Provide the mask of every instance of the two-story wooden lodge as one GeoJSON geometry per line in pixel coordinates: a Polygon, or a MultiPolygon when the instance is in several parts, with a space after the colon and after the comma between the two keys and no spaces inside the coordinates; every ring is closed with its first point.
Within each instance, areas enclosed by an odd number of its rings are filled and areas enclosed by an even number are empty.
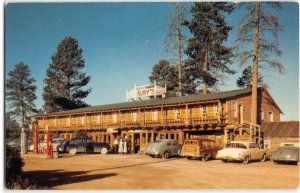
{"type": "MultiPolygon", "coordinates": [[[[72,138],[79,132],[83,132],[92,137],[94,141],[112,143],[116,136],[124,137],[131,141],[133,145],[138,143],[140,150],[144,150],[150,142],[161,138],[178,139],[181,144],[185,139],[193,137],[204,137],[213,139],[221,145],[236,138],[241,139],[249,137],[250,130],[242,129],[250,122],[251,102],[251,89],[236,90],[207,94],[205,95],[201,94],[179,97],[152,99],[140,101],[135,101],[96,106],[66,111],[47,114],[40,114],[33,117],[38,121],[39,130],[43,131],[47,125],[53,132],[57,132],[60,136],[66,139],[72,138]]],[[[280,121],[280,114],[283,113],[265,88],[258,88],[258,123],[267,122],[280,121]]]]}

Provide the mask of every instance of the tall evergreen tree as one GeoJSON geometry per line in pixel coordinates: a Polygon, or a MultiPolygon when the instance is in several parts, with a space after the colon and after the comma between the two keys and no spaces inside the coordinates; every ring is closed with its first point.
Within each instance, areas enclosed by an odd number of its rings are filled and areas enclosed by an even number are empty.
{"type": "Polygon", "coordinates": [[[57,45],[57,50],[52,57],[52,62],[47,70],[47,76],[44,81],[45,84],[43,96],[45,102],[44,109],[47,113],[51,112],[74,109],[84,107],[88,106],[82,99],[88,96],[91,91],[91,89],[84,90],[83,87],[87,85],[90,80],[90,76],[88,76],[79,70],[85,67],[85,62],[82,56],[82,50],[79,46],[77,40],[72,37],[66,37],[57,45]]]}
{"type": "MultiPolygon", "coordinates": [[[[243,72],[242,76],[237,79],[236,83],[239,88],[251,88],[252,86],[252,66],[250,66],[246,67],[243,71],[243,72]]],[[[258,81],[258,83],[262,85],[264,84],[263,81],[262,76],[259,76],[258,81]]]]}
{"type": "Polygon", "coordinates": [[[211,2],[204,3],[200,3],[195,3],[191,10],[192,18],[191,22],[185,22],[193,36],[193,37],[189,39],[187,47],[185,51],[189,58],[186,60],[185,69],[189,70],[191,78],[197,82],[197,84],[203,84],[203,94],[207,94],[207,88],[210,87],[216,86],[218,81],[222,79],[224,73],[232,74],[235,72],[227,66],[231,64],[232,52],[232,48],[223,45],[228,38],[228,34],[232,27],[227,24],[224,17],[224,14],[230,14],[233,10],[235,6],[222,2],[215,3],[211,2]]]}
{"type": "Polygon", "coordinates": [[[35,79],[30,77],[31,72],[28,66],[22,62],[20,62],[14,66],[14,69],[8,73],[8,78],[5,85],[6,87],[6,98],[9,103],[9,107],[11,114],[17,116],[20,120],[20,127],[27,127],[29,122],[29,116],[37,112],[36,107],[33,101],[37,98],[35,92],[37,87],[34,85],[35,79]]]}
{"type": "Polygon", "coordinates": [[[177,2],[173,4],[173,8],[171,12],[167,14],[168,22],[166,26],[167,31],[166,36],[164,42],[164,47],[166,52],[170,53],[176,57],[177,75],[178,89],[178,95],[181,96],[183,95],[183,79],[184,73],[182,69],[182,58],[184,47],[186,40],[183,33],[184,21],[186,21],[185,16],[188,10],[186,6],[182,3],[177,2]]]}
{"type": "Polygon", "coordinates": [[[242,4],[245,10],[245,13],[241,20],[239,24],[239,29],[237,33],[237,42],[238,44],[237,49],[241,52],[237,55],[241,64],[249,63],[248,62],[253,60],[252,85],[251,118],[251,122],[257,124],[257,94],[258,72],[258,67],[268,66],[272,68],[281,73],[285,72],[284,71],[284,67],[280,62],[276,60],[275,56],[281,56],[282,52],[278,49],[278,33],[281,29],[278,19],[274,12],[267,11],[274,8],[276,11],[281,8],[281,4],[278,2],[261,2],[257,1],[257,2],[244,3],[242,4]],[[251,48],[249,48],[249,44],[254,46],[251,48]]]}
{"type": "Polygon", "coordinates": [[[151,74],[149,77],[150,82],[153,83],[156,81],[156,84],[162,87],[165,87],[165,84],[167,87],[167,96],[176,96],[176,92],[178,87],[177,76],[177,70],[175,66],[170,65],[170,63],[166,60],[161,59],[158,63],[153,66],[151,74]]]}

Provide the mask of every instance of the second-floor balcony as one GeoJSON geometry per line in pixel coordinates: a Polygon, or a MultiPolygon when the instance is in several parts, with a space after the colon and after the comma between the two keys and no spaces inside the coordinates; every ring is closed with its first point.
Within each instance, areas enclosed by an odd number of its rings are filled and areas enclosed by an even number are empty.
{"type": "MultiPolygon", "coordinates": [[[[84,122],[65,124],[57,124],[53,125],[49,124],[48,125],[54,129],[66,130],[71,129],[79,129],[77,130],[86,129],[99,129],[114,128],[118,129],[127,128],[139,128],[144,127],[148,128],[155,127],[172,127],[189,126],[193,126],[209,124],[215,124],[222,123],[225,121],[224,117],[220,117],[220,115],[216,114],[206,114],[205,116],[201,116],[193,117],[195,116],[190,116],[186,118],[158,118],[154,120],[152,119],[119,120],[107,120],[96,122],[98,123],[88,121],[84,122]]],[[[42,130],[47,124],[48,123],[42,123],[44,124],[38,124],[42,130]]]]}

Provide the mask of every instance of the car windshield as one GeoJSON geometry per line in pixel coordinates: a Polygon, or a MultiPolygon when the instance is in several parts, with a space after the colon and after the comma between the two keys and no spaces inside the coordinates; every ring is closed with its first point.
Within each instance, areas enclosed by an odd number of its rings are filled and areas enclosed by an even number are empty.
{"type": "Polygon", "coordinates": [[[244,144],[238,143],[230,143],[225,146],[228,148],[238,148],[247,149],[247,148],[244,144]]]}

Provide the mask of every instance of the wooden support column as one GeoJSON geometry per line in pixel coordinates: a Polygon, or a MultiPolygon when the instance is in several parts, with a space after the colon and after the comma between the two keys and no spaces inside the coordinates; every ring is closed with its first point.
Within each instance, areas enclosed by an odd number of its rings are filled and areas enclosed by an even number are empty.
{"type": "Polygon", "coordinates": [[[146,145],[148,145],[148,136],[149,132],[148,131],[144,132],[146,133],[146,145]]]}
{"type": "Polygon", "coordinates": [[[151,143],[153,143],[155,141],[154,136],[154,130],[152,130],[151,133],[151,143]]]}
{"type": "Polygon", "coordinates": [[[135,148],[134,143],[135,139],[134,138],[134,133],[132,133],[131,144],[132,155],[133,153],[134,155],[134,146],[135,148]]]}

